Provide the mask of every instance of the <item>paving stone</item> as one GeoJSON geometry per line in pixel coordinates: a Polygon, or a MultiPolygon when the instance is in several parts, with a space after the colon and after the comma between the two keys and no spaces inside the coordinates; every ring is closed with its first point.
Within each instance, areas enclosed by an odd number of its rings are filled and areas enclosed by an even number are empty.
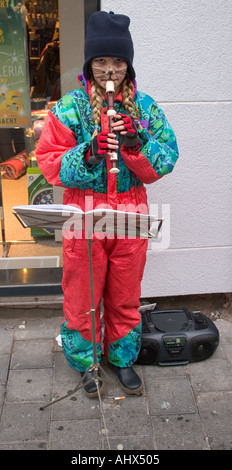
{"type": "Polygon", "coordinates": [[[0,383],[2,384],[6,383],[7,379],[8,371],[10,360],[10,354],[6,353],[4,354],[0,354],[0,383]]]}
{"type": "Polygon", "coordinates": [[[0,450],[9,450],[7,451],[16,450],[47,450],[47,442],[39,442],[35,441],[33,442],[17,443],[19,442],[8,444],[10,443],[4,444],[0,444],[0,450]]]}
{"type": "Polygon", "coordinates": [[[52,385],[52,369],[28,369],[26,370],[11,370],[9,375],[6,399],[7,402],[12,402],[19,401],[17,402],[29,401],[33,402],[38,401],[49,401],[51,397],[52,385]]]}
{"type": "Polygon", "coordinates": [[[116,450],[120,451],[129,450],[137,451],[142,450],[153,450],[157,449],[156,445],[154,442],[153,435],[149,436],[132,436],[130,437],[122,436],[119,438],[109,438],[109,445],[108,447],[108,442],[106,438],[103,438],[103,445],[102,449],[105,450],[116,450]]]}
{"type": "Polygon", "coordinates": [[[213,434],[209,433],[208,438],[210,446],[212,450],[232,450],[232,430],[229,430],[231,431],[217,433],[216,435],[212,433],[213,434]]]}
{"type": "Polygon", "coordinates": [[[201,393],[197,395],[197,403],[201,419],[207,435],[212,434],[218,437],[221,432],[231,435],[231,427],[232,405],[232,391],[230,392],[215,392],[201,393]]]}
{"type": "Polygon", "coordinates": [[[232,377],[230,368],[226,360],[222,359],[223,360],[212,360],[204,361],[199,363],[191,364],[191,368],[188,369],[191,375],[191,384],[193,388],[196,393],[202,392],[219,391],[227,391],[232,390],[232,377]]]}
{"type": "Polygon", "coordinates": [[[23,316],[21,322],[18,322],[18,327],[15,329],[14,336],[16,340],[44,339],[55,339],[58,334],[59,334],[60,330],[60,326],[61,318],[57,317],[47,318],[41,318],[37,319],[36,317],[23,320],[23,316]],[[24,328],[20,328],[20,323],[22,324],[23,321],[25,321],[24,328]]]}
{"type": "Polygon", "coordinates": [[[144,379],[145,380],[149,379],[154,380],[155,380],[160,377],[163,378],[174,378],[182,376],[186,377],[187,366],[183,365],[175,366],[166,366],[152,365],[150,366],[143,366],[142,368],[144,379]]]}
{"type": "Polygon", "coordinates": [[[102,411],[97,398],[92,400],[87,398],[82,388],[69,397],[41,411],[40,407],[49,403],[52,397],[57,398],[74,389],[80,380],[80,374],[68,365],[61,348],[56,347],[55,337],[59,334],[59,318],[27,318],[23,324],[21,318],[0,318],[0,450],[86,450],[108,449],[124,451],[176,449],[187,450],[232,450],[232,440],[231,418],[232,412],[232,358],[231,350],[232,340],[232,323],[220,320],[218,324],[220,331],[220,344],[213,356],[209,360],[182,366],[161,367],[157,366],[134,366],[144,382],[144,390],[141,396],[128,396],[121,390],[118,379],[109,367],[104,356],[101,363],[107,391],[101,397],[102,411]],[[126,396],[126,399],[114,400],[119,396],[126,396]]]}
{"type": "Polygon", "coordinates": [[[227,359],[229,366],[230,364],[231,372],[232,374],[232,358],[231,349],[232,349],[231,345],[227,344],[225,344],[224,346],[223,344],[223,349],[226,357],[226,361],[227,359]]]}
{"type": "Polygon", "coordinates": [[[14,332],[13,329],[9,330],[5,329],[7,328],[3,328],[1,329],[0,330],[0,354],[6,353],[10,354],[11,352],[12,347],[13,337],[14,332]]]}
{"type": "Polygon", "coordinates": [[[108,437],[137,436],[149,436],[152,432],[151,424],[146,397],[140,396],[132,396],[132,395],[122,400],[107,399],[103,401],[103,410],[108,437]]]}
{"type": "Polygon", "coordinates": [[[92,419],[90,420],[72,420],[52,421],[51,425],[50,442],[50,450],[78,450],[78,452],[81,450],[100,450],[100,424],[99,420],[92,419]]]}
{"type": "Polygon", "coordinates": [[[150,377],[146,379],[146,385],[149,404],[149,411],[151,416],[157,415],[194,413],[196,412],[196,408],[192,391],[188,378],[180,376],[176,378],[162,378],[160,377],[155,380],[150,377]]]}
{"type": "MultiPolygon", "coordinates": [[[[100,417],[99,406],[99,402],[98,398],[94,399],[89,399],[85,394],[83,387],[74,394],[58,402],[52,406],[52,420],[71,419],[92,419],[100,417]]],[[[72,384],[70,383],[62,383],[60,382],[55,384],[53,395],[53,399],[55,399],[63,396],[71,390],[74,390],[78,382],[72,384]]]]}
{"type": "Polygon", "coordinates": [[[80,376],[79,372],[69,366],[65,357],[63,353],[55,353],[54,356],[54,378],[55,382],[70,383],[75,383],[77,384],[80,379],[81,376],[80,376]]]}
{"type": "Polygon", "coordinates": [[[208,444],[203,432],[201,422],[199,416],[196,414],[183,414],[179,415],[174,415],[158,416],[152,417],[155,437],[157,444],[159,450],[205,450],[209,449],[208,444]]]}
{"type": "Polygon", "coordinates": [[[3,410],[0,429],[0,443],[2,444],[16,442],[25,444],[30,441],[45,442],[48,440],[49,430],[49,421],[50,415],[48,410],[41,411],[39,408],[40,404],[38,403],[6,403],[3,410]]]}
{"type": "Polygon", "coordinates": [[[30,340],[26,341],[15,341],[14,344],[10,369],[42,368],[47,367],[52,367],[53,363],[52,342],[51,340],[30,340]]]}
{"type": "Polygon", "coordinates": [[[215,324],[219,331],[220,335],[220,343],[223,344],[227,344],[232,345],[232,322],[229,322],[222,319],[218,319],[215,323],[215,324]]]}
{"type": "Polygon", "coordinates": [[[0,385],[0,417],[1,415],[3,404],[5,392],[5,387],[4,385],[0,385]]]}

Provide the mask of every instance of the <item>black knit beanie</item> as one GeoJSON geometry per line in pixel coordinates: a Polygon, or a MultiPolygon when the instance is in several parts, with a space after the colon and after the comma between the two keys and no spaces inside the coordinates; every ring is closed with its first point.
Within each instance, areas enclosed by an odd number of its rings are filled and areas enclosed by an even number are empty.
{"type": "Polygon", "coordinates": [[[89,79],[89,65],[94,58],[101,57],[115,57],[124,59],[127,62],[129,75],[132,81],[135,77],[135,72],[132,65],[133,61],[134,51],[131,35],[129,30],[130,18],[124,15],[104,12],[103,10],[95,13],[91,16],[87,26],[87,31],[84,51],[85,55],[85,63],[83,69],[85,78],[89,79]]]}

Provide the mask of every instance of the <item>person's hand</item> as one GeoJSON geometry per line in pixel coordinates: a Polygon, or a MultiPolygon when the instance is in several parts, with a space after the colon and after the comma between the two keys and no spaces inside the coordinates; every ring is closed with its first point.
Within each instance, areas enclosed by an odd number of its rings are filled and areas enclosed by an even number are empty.
{"type": "Polygon", "coordinates": [[[114,116],[114,120],[115,120],[112,124],[112,129],[118,134],[119,138],[123,144],[127,147],[131,148],[136,147],[139,141],[139,139],[136,126],[133,122],[131,118],[129,116],[122,114],[117,114],[114,116]]]}
{"type": "Polygon", "coordinates": [[[101,132],[96,136],[92,139],[87,157],[87,161],[88,165],[95,165],[99,163],[103,160],[108,156],[111,157],[113,151],[117,151],[119,146],[119,144],[117,140],[116,139],[116,134],[112,133],[107,133],[101,132]]]}

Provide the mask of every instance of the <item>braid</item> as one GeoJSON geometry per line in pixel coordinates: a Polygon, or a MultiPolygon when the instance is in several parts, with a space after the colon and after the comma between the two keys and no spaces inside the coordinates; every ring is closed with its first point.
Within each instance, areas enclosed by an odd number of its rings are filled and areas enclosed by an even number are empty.
{"type": "Polygon", "coordinates": [[[101,91],[97,84],[94,80],[91,80],[91,100],[93,112],[93,119],[95,126],[95,130],[92,137],[93,137],[98,134],[97,126],[99,125],[101,121],[101,117],[102,101],[101,91]]]}
{"type": "Polygon", "coordinates": [[[138,117],[136,112],[135,109],[132,97],[133,85],[128,75],[123,82],[122,87],[122,92],[123,104],[125,108],[128,112],[131,118],[138,124],[138,128],[142,130],[142,126],[138,123],[138,117]]]}
{"type": "MultiPolygon", "coordinates": [[[[100,124],[101,120],[102,98],[102,94],[100,88],[91,76],[91,103],[93,111],[93,120],[95,127],[94,133],[93,133],[92,137],[94,137],[99,133],[97,128],[100,124]]],[[[132,97],[133,85],[129,77],[127,75],[122,84],[122,94],[123,104],[125,108],[128,112],[130,116],[137,124],[139,129],[142,129],[142,127],[139,123],[138,117],[134,107],[134,103],[132,97]]]]}

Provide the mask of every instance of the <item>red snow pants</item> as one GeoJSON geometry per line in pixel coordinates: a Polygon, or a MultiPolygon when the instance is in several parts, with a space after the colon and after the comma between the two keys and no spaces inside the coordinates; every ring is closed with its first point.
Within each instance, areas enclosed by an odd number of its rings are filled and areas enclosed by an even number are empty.
{"type": "MultiPolygon", "coordinates": [[[[125,239],[115,238],[111,239],[107,238],[93,241],[92,250],[94,298],[96,313],[96,333],[97,343],[101,344],[100,300],[104,299],[104,354],[109,358],[109,350],[111,346],[111,362],[124,367],[128,365],[128,357],[132,357],[131,362],[135,362],[139,349],[138,345],[141,335],[141,318],[138,309],[140,305],[141,285],[146,259],[147,239],[125,239]],[[134,348],[137,352],[130,355],[129,348],[134,348]],[[117,342],[126,337],[123,346],[117,342]],[[135,330],[137,347],[133,343],[135,336],[135,330]],[[140,331],[136,330],[140,326],[140,331]]],[[[63,337],[68,333],[70,340],[68,346],[63,348],[67,356],[73,348],[74,338],[70,337],[71,331],[78,331],[81,338],[91,346],[92,339],[90,282],[88,248],[87,239],[67,239],[63,236],[63,275],[62,286],[64,294],[64,312],[66,319],[65,327],[67,330],[63,337]]],[[[83,351],[79,353],[77,345],[74,356],[78,362],[83,351]]],[[[83,371],[83,366],[76,364],[75,368],[83,371]]],[[[75,203],[69,199],[68,203],[75,203]]],[[[86,368],[88,363],[83,362],[86,368]]],[[[94,206],[96,207],[96,200],[94,206]]]]}

